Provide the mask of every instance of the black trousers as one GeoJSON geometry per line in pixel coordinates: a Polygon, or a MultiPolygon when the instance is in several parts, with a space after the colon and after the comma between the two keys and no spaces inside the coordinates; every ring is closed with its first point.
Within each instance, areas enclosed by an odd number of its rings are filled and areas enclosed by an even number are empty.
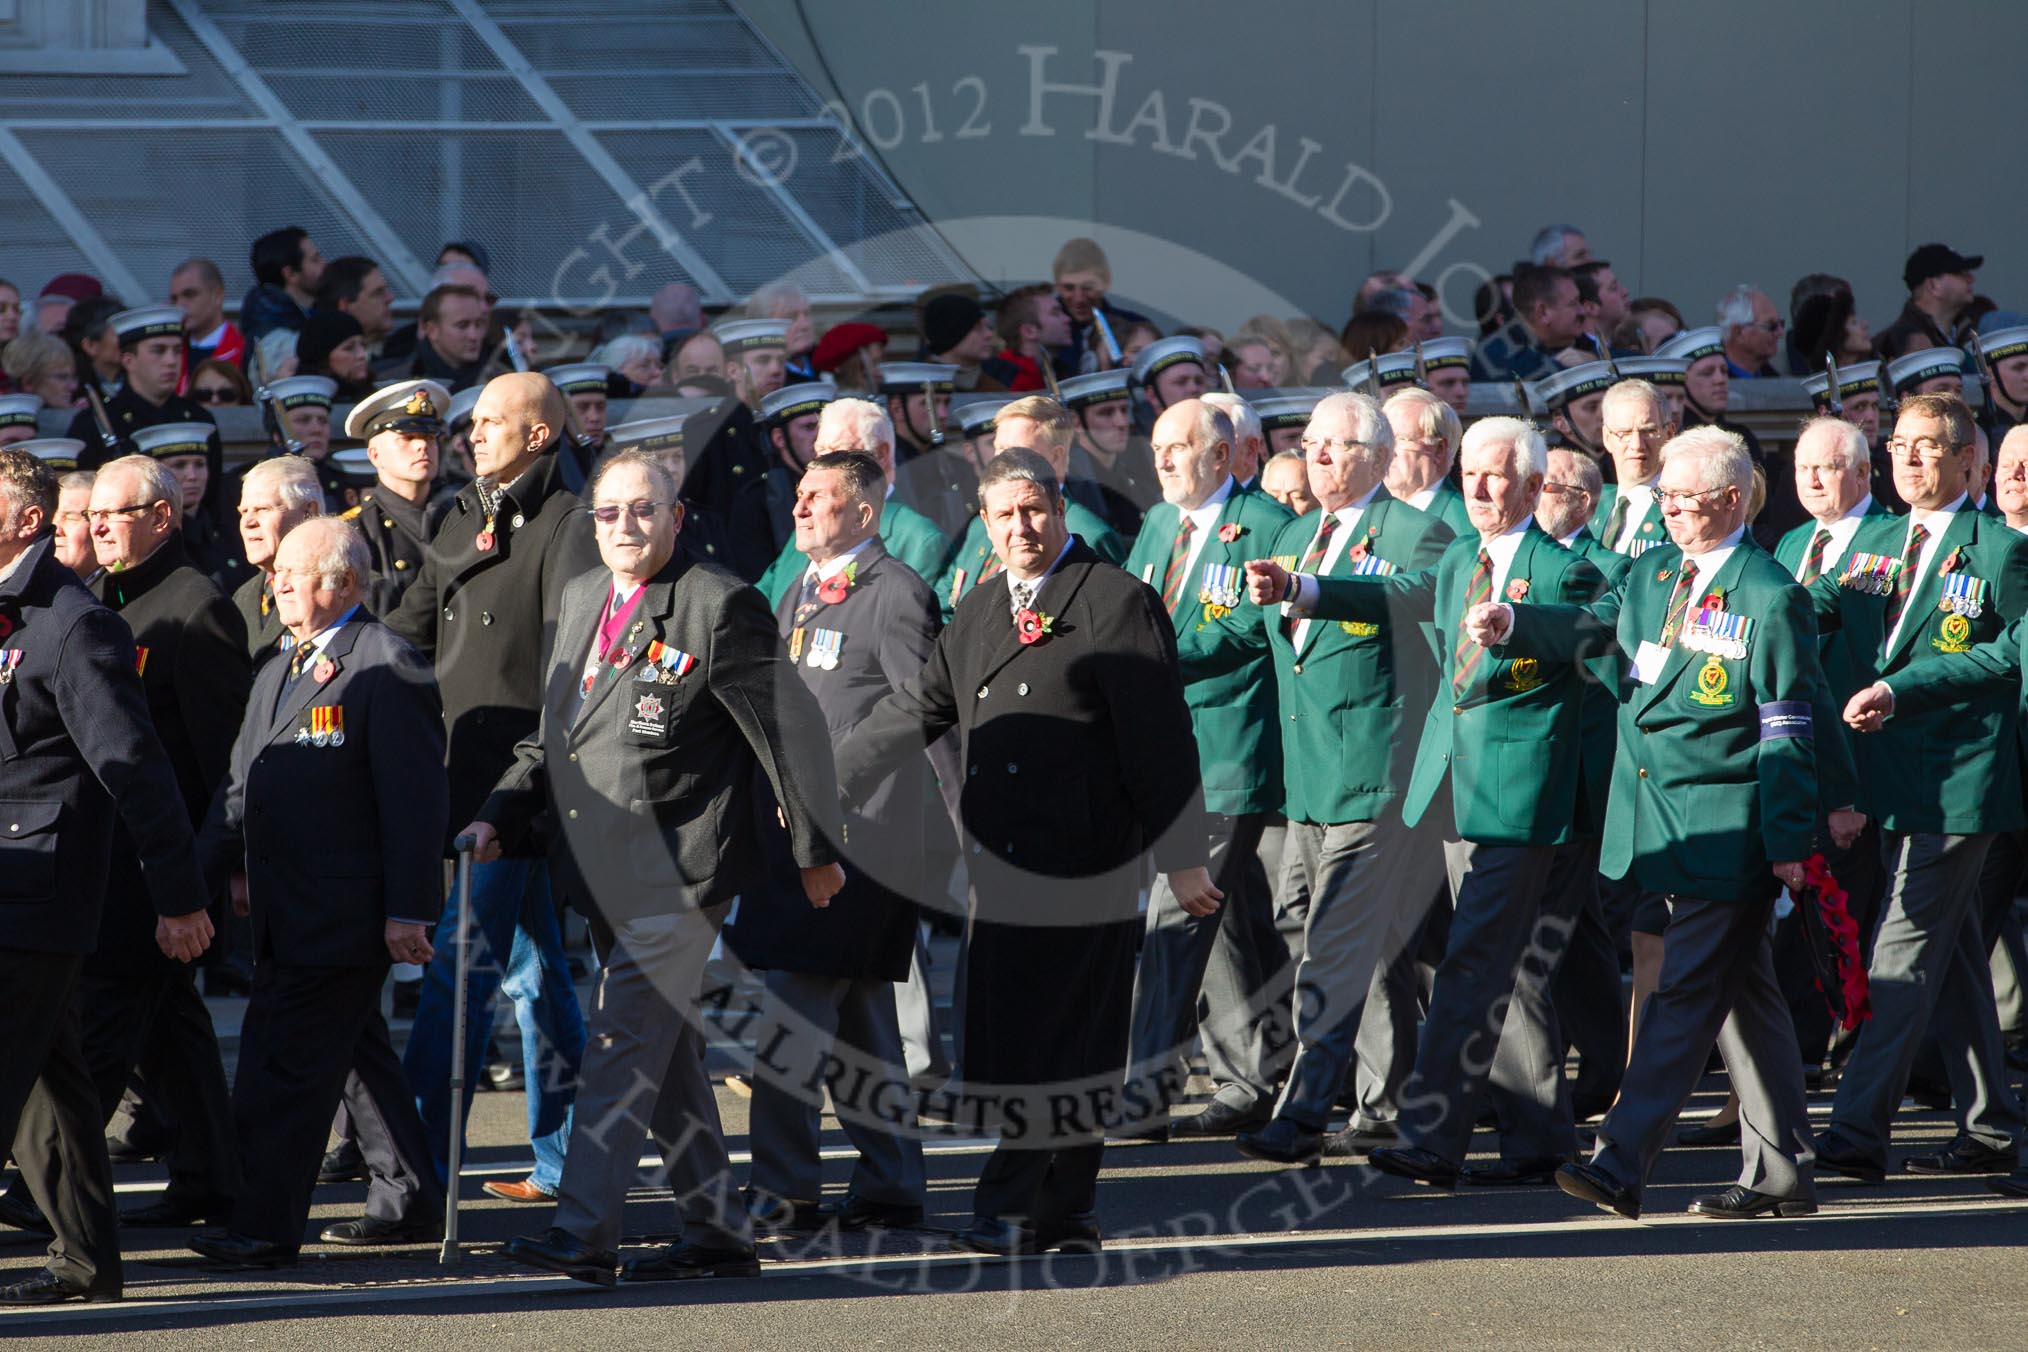
{"type": "Polygon", "coordinates": [[[0,1009],[0,1139],[8,1140],[27,1191],[54,1229],[47,1268],[72,1289],[119,1293],[123,1282],[110,1166],[103,1136],[104,1114],[80,1049],[74,1000],[83,958],[0,947],[0,987],[8,994],[0,1009]]]}
{"type": "Polygon", "coordinates": [[[373,1176],[365,1209],[369,1217],[396,1221],[442,1205],[424,1130],[378,1006],[388,964],[359,967],[296,967],[263,959],[256,962],[251,998],[242,1027],[240,1058],[231,1102],[243,1152],[245,1178],[230,1228],[239,1234],[291,1247],[300,1245],[333,1114],[341,1099],[362,1122],[372,1119],[375,1129],[359,1133],[373,1176]]]}
{"type": "MultiPolygon", "coordinates": [[[[83,1058],[100,1106],[102,1127],[112,1119],[133,1071],[158,1047],[165,1052],[147,1078],[149,1102],[160,1108],[177,1130],[168,1159],[169,1198],[231,1200],[238,1192],[238,1160],[222,1058],[209,1012],[196,989],[192,968],[166,962],[137,968],[108,966],[87,958],[77,984],[75,999],[83,1058]]],[[[20,1196],[20,1180],[8,1192],[20,1196]]]]}
{"type": "Polygon", "coordinates": [[[986,1161],[974,1191],[974,1216],[1024,1222],[1033,1229],[1046,1231],[1072,1217],[1093,1212],[1104,1147],[1103,1141],[1040,1150],[1014,1148],[1003,1141],[986,1161]]]}

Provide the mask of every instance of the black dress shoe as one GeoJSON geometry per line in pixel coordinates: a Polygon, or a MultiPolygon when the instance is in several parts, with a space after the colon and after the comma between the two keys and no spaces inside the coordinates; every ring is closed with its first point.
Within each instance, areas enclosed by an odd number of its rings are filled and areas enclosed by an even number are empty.
{"type": "Polygon", "coordinates": [[[1238,1133],[1235,1139],[1236,1149],[1248,1157],[1286,1165],[1305,1166],[1317,1163],[1322,1153],[1323,1133],[1303,1127],[1288,1119],[1276,1118],[1258,1131],[1238,1133]]]}
{"type": "Polygon", "coordinates": [[[622,1276],[629,1283],[713,1278],[758,1276],[760,1269],[759,1261],[751,1249],[709,1247],[681,1241],[650,1256],[628,1262],[622,1270],[622,1276]]]}
{"type": "Polygon", "coordinates": [[[118,1301],[122,1296],[117,1287],[95,1289],[74,1287],[64,1283],[52,1272],[44,1270],[29,1277],[0,1287],[0,1306],[40,1306],[74,1302],[92,1303],[118,1301]]]}
{"type": "Polygon", "coordinates": [[[1349,1125],[1344,1129],[1326,1136],[1322,1148],[1322,1155],[1337,1158],[1365,1156],[1375,1149],[1398,1146],[1400,1139],[1398,1131],[1390,1122],[1374,1126],[1349,1125]]]}
{"type": "Polygon", "coordinates": [[[1697,1147],[1736,1145],[1740,1142],[1740,1121],[1736,1118],[1729,1122],[1711,1125],[1700,1124],[1683,1126],[1677,1130],[1675,1139],[1678,1145],[1697,1147]]]}
{"type": "Polygon", "coordinates": [[[0,1194],[0,1223],[27,1232],[53,1237],[53,1228],[30,1197],[18,1195],[10,1190],[0,1194]]]}
{"type": "Polygon", "coordinates": [[[1215,1099],[1198,1114],[1182,1117],[1171,1117],[1170,1134],[1176,1137],[1205,1137],[1234,1135],[1242,1131],[1254,1131],[1268,1124],[1272,1116],[1272,1105],[1264,1100],[1245,1108],[1236,1107],[1223,1101],[1215,1099]]]}
{"type": "Polygon", "coordinates": [[[1517,1186],[1553,1183],[1556,1169],[1568,1161],[1559,1156],[1539,1159],[1511,1161],[1503,1160],[1494,1165],[1464,1166],[1458,1173],[1458,1178],[1466,1184],[1478,1186],[1517,1186]]]}
{"type": "Polygon", "coordinates": [[[1100,1253],[1103,1246],[1101,1230],[1095,1213],[1083,1212],[1037,1228],[1033,1252],[1041,1253],[1053,1250],[1065,1253],[1100,1253]]]}
{"type": "Polygon", "coordinates": [[[440,1216],[426,1214],[397,1221],[368,1217],[336,1223],[325,1228],[320,1235],[322,1242],[348,1246],[363,1246],[435,1243],[443,1238],[443,1223],[440,1216]]]}
{"type": "Polygon", "coordinates": [[[1960,1136],[1942,1151],[1933,1154],[1909,1156],[1903,1160],[1903,1168],[1908,1172],[1926,1175],[1956,1175],[2011,1174],[2020,1162],[2018,1152],[2014,1147],[1995,1148],[1967,1136],[1960,1136]]]}
{"type": "Polygon", "coordinates": [[[1459,1172],[1457,1166],[1431,1151],[1417,1147],[1385,1147],[1372,1150],[1368,1156],[1368,1163],[1382,1172],[1447,1190],[1455,1187],[1459,1172]]]}
{"type": "Polygon", "coordinates": [[[1986,1182],[1988,1189],[2001,1196],[2019,1199],[2028,1199],[2028,1174],[2014,1173],[2006,1176],[1988,1178],[1986,1182]]]}
{"type": "Polygon", "coordinates": [[[752,1224],[758,1230],[775,1233],[808,1234],[821,1230],[827,1221],[818,1202],[782,1198],[769,1193],[750,1191],[745,1196],[745,1208],[752,1224]]]}
{"type": "Polygon", "coordinates": [[[120,1225],[137,1228],[180,1228],[212,1223],[228,1223],[234,1208],[233,1198],[194,1198],[165,1196],[156,1202],[130,1210],[121,1211],[118,1218],[120,1225]]]}
{"type": "Polygon", "coordinates": [[[1556,1183],[1566,1193],[1631,1220],[1639,1219],[1641,1210],[1639,1201],[1632,1191],[1620,1185],[1601,1169],[1587,1162],[1574,1162],[1560,1165],[1555,1174],[1556,1183]]]}
{"type": "Polygon", "coordinates": [[[1038,1252],[1035,1233],[1021,1224],[989,1216],[975,1216],[972,1225],[955,1237],[963,1248],[997,1256],[1008,1257],[1038,1252]]]}
{"type": "Polygon", "coordinates": [[[355,1143],[345,1142],[325,1153],[321,1164],[317,1181],[320,1185],[333,1184],[351,1181],[365,1181],[368,1177],[368,1171],[362,1155],[355,1143]]]}
{"type": "Polygon", "coordinates": [[[1790,1218],[1814,1215],[1819,1208],[1814,1200],[1782,1197],[1761,1193],[1740,1185],[1735,1185],[1722,1193],[1696,1197],[1688,1208],[1691,1213],[1725,1219],[1741,1219],[1769,1216],[1790,1218]]]}
{"type": "Polygon", "coordinates": [[[820,1211],[826,1222],[835,1222],[842,1231],[856,1231],[865,1229],[904,1228],[919,1226],[924,1218],[924,1207],[917,1205],[886,1203],[865,1199],[849,1193],[841,1202],[824,1204],[820,1211]]]}
{"type": "Polygon", "coordinates": [[[1817,1169],[1871,1184],[1883,1183],[1886,1171],[1884,1164],[1865,1155],[1836,1135],[1828,1131],[1817,1135],[1815,1146],[1815,1164],[1817,1169]]]}
{"type": "Polygon", "coordinates": [[[226,1231],[220,1233],[195,1235],[188,1242],[188,1247],[203,1256],[230,1267],[251,1268],[274,1268],[294,1265],[298,1260],[298,1247],[279,1244],[226,1231]]]}
{"type": "Polygon", "coordinates": [[[551,1227],[541,1237],[520,1236],[510,1239],[502,1250],[504,1257],[527,1265],[558,1273],[579,1281],[607,1288],[617,1285],[618,1256],[614,1250],[593,1247],[561,1227],[551,1227]]]}

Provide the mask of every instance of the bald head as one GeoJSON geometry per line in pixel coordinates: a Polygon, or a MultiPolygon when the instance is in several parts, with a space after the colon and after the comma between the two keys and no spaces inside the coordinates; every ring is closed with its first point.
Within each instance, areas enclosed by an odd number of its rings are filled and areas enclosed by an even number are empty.
{"type": "Polygon", "coordinates": [[[537,457],[557,444],[565,425],[565,398],[547,376],[532,372],[511,372],[488,381],[474,407],[470,440],[476,473],[501,483],[510,482],[533,463],[537,457]]]}

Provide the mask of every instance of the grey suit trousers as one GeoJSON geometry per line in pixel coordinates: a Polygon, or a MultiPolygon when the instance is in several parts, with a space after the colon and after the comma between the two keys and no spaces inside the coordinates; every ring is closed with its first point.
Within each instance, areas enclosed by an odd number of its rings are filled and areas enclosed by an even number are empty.
{"type": "Polygon", "coordinates": [[[1400,956],[1416,936],[1443,864],[1427,833],[1408,830],[1393,806],[1378,821],[1332,825],[1291,822],[1283,870],[1295,873],[1311,899],[1305,918],[1303,955],[1295,974],[1294,1017],[1296,1052],[1275,1113],[1309,1130],[1324,1130],[1343,1086],[1375,975],[1400,956]]]}
{"type": "Polygon", "coordinates": [[[598,938],[602,965],[590,1015],[587,1041],[554,1224],[596,1247],[616,1249],[623,1232],[623,1206],[637,1175],[644,1136],[652,1136],[663,1158],[662,1182],[674,1192],[685,1239],[712,1247],[752,1248],[751,1225],[731,1175],[714,1091],[706,1069],[697,998],[705,965],[727,909],[723,906],[620,921],[598,938]]]}
{"type": "Polygon", "coordinates": [[[1715,1041],[1741,1106],[1743,1168],[1737,1183],[1759,1192],[1785,1198],[1814,1199],[1814,1153],[1795,1029],[1775,977],[1768,929],[1774,898],[1742,904],[1672,896],[1659,986],[1644,1006],[1619,1098],[1600,1125],[1593,1163],[1639,1196],[1684,1104],[1697,1085],[1715,1041]]]}
{"type": "Polygon", "coordinates": [[[905,1071],[895,1004],[896,982],[769,970],[764,976],[765,995],[758,1023],[749,1131],[754,1192],[811,1204],[822,1197],[821,1110],[827,1082],[842,1129],[859,1154],[849,1186],[852,1195],[879,1203],[922,1206],[926,1183],[921,1142],[910,1132],[912,1100],[905,1071]]]}
{"type": "Polygon", "coordinates": [[[1891,877],[1869,969],[1873,1018],[1862,1027],[1834,1099],[1831,1129],[1843,1142],[1884,1164],[1894,1116],[1928,1030],[1934,1031],[1964,1133],[1995,1148],[2011,1148],[2022,1130],[2022,1112],[2009,1086],[1993,994],[1990,957],[1978,916],[1980,874],[1994,836],[1883,833],[1883,854],[1891,877]]]}
{"type": "MultiPolygon", "coordinates": [[[[941,1084],[953,1075],[953,1064],[945,1049],[945,1020],[936,1005],[930,977],[931,959],[923,922],[918,921],[907,980],[893,984],[895,1006],[907,1074],[912,1078],[941,1084]]],[[[961,995],[961,986],[953,995],[961,995]]]]}
{"type": "Polygon", "coordinates": [[[1551,986],[1551,995],[1563,1041],[1580,1055],[1579,1067],[1572,1087],[1573,1096],[1608,1105],[1617,1094],[1626,1063],[1628,1022],[1617,940],[1609,922],[1602,880],[1598,875],[1599,842],[1591,841],[1565,848],[1583,853],[1583,867],[1572,870],[1567,883],[1578,891],[1575,925],[1551,986]]]}

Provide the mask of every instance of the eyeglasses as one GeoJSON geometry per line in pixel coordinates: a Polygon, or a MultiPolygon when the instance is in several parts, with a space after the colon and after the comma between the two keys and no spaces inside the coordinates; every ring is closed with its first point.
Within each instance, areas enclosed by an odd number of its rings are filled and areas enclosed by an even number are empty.
{"type": "Polygon", "coordinates": [[[1580,485],[1563,483],[1545,480],[1541,491],[1547,494],[1581,494],[1589,492],[1580,485]]]}
{"type": "Polygon", "coordinates": [[[1679,491],[1658,489],[1655,494],[1657,504],[1665,509],[1673,504],[1681,511],[1695,510],[1704,498],[1727,491],[1726,487],[1720,487],[1694,491],[1679,491]]]}
{"type": "Polygon", "coordinates": [[[193,387],[192,394],[198,402],[225,404],[237,401],[237,391],[229,386],[200,386],[193,387]]]}
{"type": "Polygon", "coordinates": [[[1786,321],[1777,317],[1754,322],[1746,327],[1757,328],[1771,334],[1781,333],[1786,327],[1786,321]]]}
{"type": "Polygon", "coordinates": [[[92,525],[106,523],[115,517],[132,518],[150,509],[156,502],[150,502],[112,509],[90,509],[83,514],[92,525]]]}
{"type": "Polygon", "coordinates": [[[623,505],[607,505],[590,508],[591,514],[598,523],[609,526],[618,522],[623,512],[633,520],[644,521],[652,520],[660,510],[671,505],[649,501],[641,501],[623,505]]]}
{"type": "Polygon", "coordinates": [[[1891,455],[1900,458],[1910,458],[1923,463],[1934,463],[1954,449],[1931,438],[1906,439],[1897,437],[1886,442],[1886,449],[1891,455]]]}
{"type": "Polygon", "coordinates": [[[1305,437],[1298,443],[1305,456],[1313,456],[1322,451],[1345,451],[1366,446],[1361,440],[1347,438],[1313,438],[1305,437]]]}

